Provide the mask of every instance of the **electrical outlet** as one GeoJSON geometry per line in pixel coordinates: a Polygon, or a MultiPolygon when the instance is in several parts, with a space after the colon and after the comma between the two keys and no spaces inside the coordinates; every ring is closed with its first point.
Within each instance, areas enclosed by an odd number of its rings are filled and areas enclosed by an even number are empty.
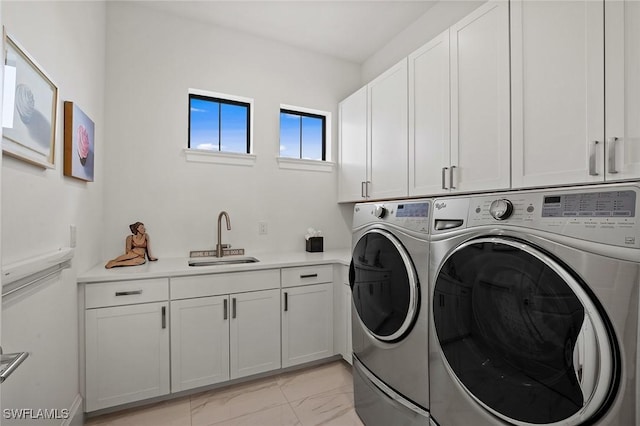
{"type": "Polygon", "coordinates": [[[258,222],[258,231],[259,235],[267,235],[268,233],[268,227],[267,222],[263,221],[259,221],[261,222],[258,222]]]}

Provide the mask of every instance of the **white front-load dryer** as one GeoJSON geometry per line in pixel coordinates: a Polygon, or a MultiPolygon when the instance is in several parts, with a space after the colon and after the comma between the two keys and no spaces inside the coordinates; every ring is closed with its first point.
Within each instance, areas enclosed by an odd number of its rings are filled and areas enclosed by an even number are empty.
{"type": "Polygon", "coordinates": [[[356,412],[367,426],[429,425],[428,332],[428,316],[429,307],[427,286],[428,272],[430,213],[430,199],[414,200],[357,204],[354,209],[353,226],[353,247],[349,278],[352,294],[352,334],[354,373],[354,396],[356,412]]]}

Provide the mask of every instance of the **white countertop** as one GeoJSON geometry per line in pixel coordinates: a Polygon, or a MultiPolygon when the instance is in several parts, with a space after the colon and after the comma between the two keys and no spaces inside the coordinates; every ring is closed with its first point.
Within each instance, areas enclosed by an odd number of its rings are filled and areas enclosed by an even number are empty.
{"type": "Polygon", "coordinates": [[[260,260],[256,263],[236,264],[192,267],[188,266],[188,257],[175,258],[161,258],[157,261],[147,263],[137,266],[118,267],[110,269],[104,268],[104,264],[97,265],[84,273],[80,274],[77,279],[78,283],[89,283],[167,277],[198,275],[227,272],[233,272],[323,264],[338,264],[349,265],[351,258],[351,249],[337,249],[321,252],[311,253],[303,251],[276,253],[245,253],[246,256],[253,256],[260,260]]]}

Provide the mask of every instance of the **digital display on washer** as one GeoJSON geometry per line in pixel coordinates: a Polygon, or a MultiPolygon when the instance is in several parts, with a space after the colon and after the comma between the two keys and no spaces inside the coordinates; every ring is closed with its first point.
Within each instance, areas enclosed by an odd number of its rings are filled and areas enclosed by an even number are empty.
{"type": "Polygon", "coordinates": [[[416,203],[398,204],[396,211],[396,217],[401,218],[420,217],[427,218],[429,211],[429,203],[416,203]]]}
{"type": "Polygon", "coordinates": [[[613,191],[555,195],[551,196],[544,196],[542,212],[542,217],[635,217],[636,203],[636,192],[629,190],[624,191],[613,191]]]}

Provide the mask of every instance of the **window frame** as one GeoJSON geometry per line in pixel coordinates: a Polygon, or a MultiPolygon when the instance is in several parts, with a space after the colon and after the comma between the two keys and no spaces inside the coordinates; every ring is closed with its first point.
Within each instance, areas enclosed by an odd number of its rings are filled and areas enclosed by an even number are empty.
{"type": "Polygon", "coordinates": [[[247,165],[251,165],[255,164],[256,158],[254,154],[253,132],[254,118],[254,99],[240,96],[190,88],[188,89],[187,104],[187,146],[184,151],[187,161],[228,164],[247,165]],[[191,148],[191,99],[194,97],[198,99],[210,100],[213,102],[217,102],[235,105],[247,106],[247,147],[246,152],[236,152],[191,148]]]}
{"type": "MultiPolygon", "coordinates": [[[[322,120],[322,160],[315,160],[302,158],[302,124],[300,127],[300,157],[284,157],[280,155],[280,150],[278,150],[278,159],[281,164],[284,162],[317,163],[321,164],[324,163],[331,164],[331,114],[330,112],[296,106],[281,104],[279,111],[279,123],[281,123],[281,114],[284,113],[295,115],[302,117],[318,118],[322,120]]],[[[279,128],[279,147],[282,128],[279,128]]]]}

